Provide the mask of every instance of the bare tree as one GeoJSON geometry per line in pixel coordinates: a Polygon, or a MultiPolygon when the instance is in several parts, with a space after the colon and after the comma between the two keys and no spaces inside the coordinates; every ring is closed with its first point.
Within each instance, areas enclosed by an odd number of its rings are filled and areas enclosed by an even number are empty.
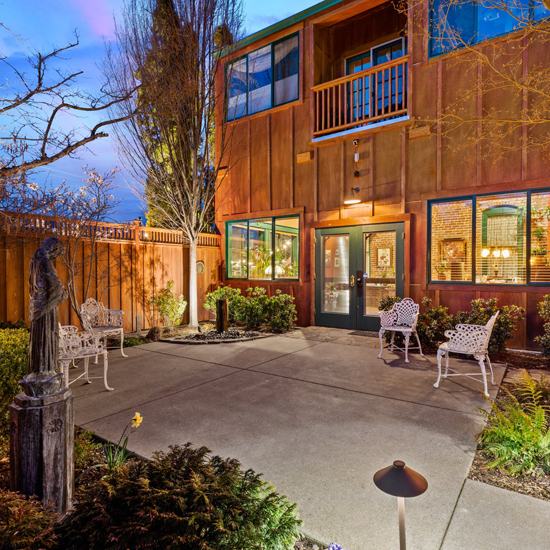
{"type": "MultiPolygon", "coordinates": [[[[17,67],[8,56],[0,55],[0,72],[4,76],[0,94],[0,185],[18,184],[17,177],[24,173],[52,163],[66,156],[72,157],[77,150],[100,138],[108,137],[105,128],[135,114],[129,113],[118,119],[106,119],[89,128],[83,124],[78,128],[66,129],[61,120],[68,114],[81,116],[108,111],[112,106],[125,99],[130,90],[121,95],[114,94],[102,87],[96,96],[77,88],[77,81],[84,71],[67,71],[56,66],[65,62],[65,57],[80,45],[77,33],[73,40],[63,47],[55,47],[47,53],[36,51],[26,59],[29,72],[17,67]]],[[[0,23],[0,32],[10,33],[9,29],[0,23]]]]}
{"type": "Polygon", "coordinates": [[[119,285],[124,276],[120,271],[121,259],[119,254],[109,254],[108,243],[112,236],[113,228],[105,223],[116,210],[120,201],[114,198],[116,168],[102,175],[92,169],[85,167],[83,171],[85,175],[82,186],[75,190],[68,188],[63,184],[54,190],[56,199],[44,208],[44,212],[55,219],[54,231],[65,243],[65,251],[61,259],[67,270],[68,280],[67,285],[71,307],[81,322],[80,309],[80,296],[83,303],[88,297],[93,297],[100,301],[109,288],[119,285]]]}
{"type": "Polygon", "coordinates": [[[214,198],[223,178],[218,176],[231,148],[231,132],[228,127],[218,128],[214,152],[215,115],[223,108],[224,92],[215,85],[222,61],[217,55],[220,48],[229,46],[240,30],[242,15],[240,0],[127,0],[122,24],[117,27],[117,49],[110,51],[105,71],[116,93],[122,94],[141,84],[139,93],[134,93],[130,99],[116,105],[114,109],[118,118],[126,118],[125,124],[116,133],[121,161],[134,177],[136,189],[149,205],[149,212],[161,226],[182,231],[189,241],[190,253],[190,271],[189,306],[191,326],[198,326],[196,258],[199,235],[213,224],[214,198]],[[138,109],[141,114],[135,118],[127,116],[138,109]]]}
{"type": "Polygon", "coordinates": [[[426,0],[397,3],[397,9],[405,13],[413,14],[412,26],[417,42],[424,38],[432,54],[455,52],[452,62],[460,65],[463,75],[460,97],[456,101],[446,105],[438,118],[432,119],[419,115],[419,119],[430,124],[439,125],[441,133],[451,136],[458,128],[468,137],[458,147],[469,147],[476,143],[483,143],[485,154],[496,159],[510,151],[522,148],[537,148],[548,149],[550,142],[550,65],[547,58],[542,62],[526,65],[525,58],[528,52],[543,47],[550,53],[550,0],[541,0],[531,3],[519,0],[438,0],[431,5],[432,10],[425,10],[426,0]],[[469,22],[474,9],[478,9],[485,25],[500,25],[498,32],[469,22]],[[484,101],[493,96],[506,97],[505,101],[484,101]],[[498,38],[483,42],[495,35],[505,35],[504,39],[498,38]],[[482,109],[470,109],[477,100],[482,109]],[[432,21],[427,20],[432,13],[432,21]]]}

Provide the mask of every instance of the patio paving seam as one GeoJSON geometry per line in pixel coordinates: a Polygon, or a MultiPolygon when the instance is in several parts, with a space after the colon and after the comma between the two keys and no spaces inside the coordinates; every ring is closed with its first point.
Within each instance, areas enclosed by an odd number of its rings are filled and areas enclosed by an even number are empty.
{"type": "MultiPolygon", "coordinates": [[[[439,550],[442,550],[446,538],[455,514],[459,501],[464,489],[466,482],[468,478],[468,474],[463,481],[460,490],[458,494],[450,516],[447,523],[439,548],[439,550]]],[[[474,459],[474,454],[471,459],[470,465],[468,471],[470,470],[474,459]]]]}

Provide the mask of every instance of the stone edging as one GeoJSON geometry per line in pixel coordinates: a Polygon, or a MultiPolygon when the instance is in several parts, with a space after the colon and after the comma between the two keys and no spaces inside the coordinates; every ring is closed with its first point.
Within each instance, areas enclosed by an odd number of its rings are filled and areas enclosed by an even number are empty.
{"type": "Polygon", "coordinates": [[[179,344],[186,345],[199,345],[218,344],[231,343],[246,342],[259,339],[268,338],[275,335],[273,334],[261,334],[256,336],[237,339],[205,340],[200,341],[190,340],[176,340],[165,338],[160,338],[158,342],[179,344]]]}

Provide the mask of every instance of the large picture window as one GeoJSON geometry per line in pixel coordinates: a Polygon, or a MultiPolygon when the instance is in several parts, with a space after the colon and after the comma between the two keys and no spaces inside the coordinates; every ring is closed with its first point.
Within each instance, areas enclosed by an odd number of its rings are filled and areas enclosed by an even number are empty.
{"type": "Polygon", "coordinates": [[[227,120],[233,120],[297,100],[299,96],[299,38],[297,34],[254,51],[239,59],[227,65],[227,85],[228,89],[227,120]]]}
{"type": "Polygon", "coordinates": [[[494,195],[482,195],[429,203],[429,265],[428,269],[430,282],[448,282],[486,284],[550,284],[550,191],[526,191],[494,195]]]}
{"type": "Polygon", "coordinates": [[[430,20],[430,56],[438,55],[468,45],[476,44],[494,37],[504,35],[517,30],[528,23],[543,20],[550,17],[550,12],[544,8],[542,0],[477,0],[470,2],[462,0],[432,0],[432,6],[430,20]]]}
{"type": "Polygon", "coordinates": [[[226,229],[227,273],[227,279],[273,280],[278,279],[298,279],[299,273],[299,216],[294,216],[286,217],[266,218],[227,222],[226,229]]]}

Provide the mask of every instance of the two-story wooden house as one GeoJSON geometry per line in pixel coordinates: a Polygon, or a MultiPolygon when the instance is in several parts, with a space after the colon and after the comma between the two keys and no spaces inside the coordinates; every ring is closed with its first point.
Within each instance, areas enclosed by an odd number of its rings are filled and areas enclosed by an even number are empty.
{"type": "MultiPolygon", "coordinates": [[[[533,337],[542,331],[535,307],[550,286],[549,254],[550,168],[539,151],[514,146],[497,160],[488,156],[481,141],[468,143],[468,134],[460,127],[449,133],[440,121],[448,107],[467,97],[464,111],[482,114],[505,101],[521,110],[524,101],[494,93],[473,97],[464,90],[485,74],[481,67],[473,72],[457,59],[469,53],[454,40],[433,40],[422,30],[434,28],[441,10],[420,5],[400,13],[389,0],[327,0],[240,41],[218,74],[218,85],[226,94],[226,109],[217,115],[217,126],[231,132],[233,146],[218,196],[217,223],[222,235],[225,284],[243,289],[257,285],[295,295],[300,324],[377,330],[379,300],[388,295],[409,296],[419,302],[425,295],[454,311],[469,308],[471,299],[497,297],[501,303],[524,306],[528,316],[513,342],[514,347],[533,347],[533,337]]],[[[483,45],[502,43],[514,28],[503,12],[492,19],[475,7],[461,12],[453,23],[484,29],[483,45]]],[[[550,46],[526,48],[518,59],[518,71],[526,71],[550,60],[550,46]]],[[[530,17],[547,17],[539,2],[529,8],[530,17]]]]}

